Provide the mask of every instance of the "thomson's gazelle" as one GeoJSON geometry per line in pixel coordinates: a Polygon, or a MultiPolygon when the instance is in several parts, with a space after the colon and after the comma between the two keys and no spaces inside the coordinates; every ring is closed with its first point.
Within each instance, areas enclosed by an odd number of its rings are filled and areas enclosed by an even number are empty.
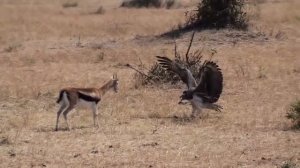
{"type": "Polygon", "coordinates": [[[57,101],[61,106],[57,113],[57,118],[55,130],[57,131],[58,129],[58,125],[60,114],[63,113],[64,118],[67,124],[68,129],[70,130],[71,128],[67,118],[67,114],[73,109],[80,106],[88,107],[92,109],[93,113],[94,126],[99,126],[98,119],[98,114],[97,105],[101,100],[103,96],[107,91],[112,90],[116,92],[117,94],[118,90],[118,80],[116,75],[113,75],[113,78],[103,85],[102,87],[98,88],[65,88],[60,91],[59,97],[57,101]]]}

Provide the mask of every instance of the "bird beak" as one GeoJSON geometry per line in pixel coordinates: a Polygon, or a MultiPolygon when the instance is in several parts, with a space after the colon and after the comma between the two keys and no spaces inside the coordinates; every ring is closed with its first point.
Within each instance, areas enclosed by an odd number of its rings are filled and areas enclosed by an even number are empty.
{"type": "Polygon", "coordinates": [[[183,104],[182,99],[183,101],[182,97],[183,97],[181,94],[180,98],[180,102],[179,100],[178,104],[183,104]]]}
{"type": "Polygon", "coordinates": [[[177,103],[183,105],[188,104],[188,101],[182,98],[184,97],[182,96],[179,97],[181,98],[180,101],[177,103]]]}
{"type": "Polygon", "coordinates": [[[179,97],[181,98],[180,101],[177,103],[183,105],[187,103],[185,101],[182,97],[182,96],[179,97]]]}

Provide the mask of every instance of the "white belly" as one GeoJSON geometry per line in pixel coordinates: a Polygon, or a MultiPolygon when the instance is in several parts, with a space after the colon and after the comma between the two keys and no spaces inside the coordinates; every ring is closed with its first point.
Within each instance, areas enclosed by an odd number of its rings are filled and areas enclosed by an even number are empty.
{"type": "Polygon", "coordinates": [[[95,106],[95,102],[91,102],[80,99],[79,99],[76,106],[78,108],[93,108],[91,107],[95,106]]]}

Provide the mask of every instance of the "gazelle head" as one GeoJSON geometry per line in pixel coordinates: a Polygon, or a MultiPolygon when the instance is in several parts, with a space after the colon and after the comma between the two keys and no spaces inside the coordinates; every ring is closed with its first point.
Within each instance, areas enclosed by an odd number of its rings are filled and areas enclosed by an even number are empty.
{"type": "Polygon", "coordinates": [[[113,90],[117,93],[119,89],[119,81],[117,77],[117,74],[114,74],[113,77],[112,82],[113,80],[113,90]]]}

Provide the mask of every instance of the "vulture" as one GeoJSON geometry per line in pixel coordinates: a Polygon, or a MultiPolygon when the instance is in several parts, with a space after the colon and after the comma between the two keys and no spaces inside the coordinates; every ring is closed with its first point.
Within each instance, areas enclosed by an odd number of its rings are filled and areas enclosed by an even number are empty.
{"type": "Polygon", "coordinates": [[[200,66],[199,72],[197,77],[199,77],[199,82],[197,83],[194,77],[189,69],[170,59],[166,57],[158,56],[157,55],[157,59],[160,65],[167,70],[172,72],[178,75],[183,82],[187,85],[187,90],[184,90],[181,96],[180,95],[181,100],[180,100],[179,104],[183,104],[184,101],[189,101],[192,106],[192,113],[191,117],[194,118],[201,113],[203,108],[210,109],[220,112],[222,108],[222,106],[215,104],[218,100],[222,92],[223,86],[223,76],[220,68],[215,62],[211,61],[205,61],[201,67],[200,66]]]}

